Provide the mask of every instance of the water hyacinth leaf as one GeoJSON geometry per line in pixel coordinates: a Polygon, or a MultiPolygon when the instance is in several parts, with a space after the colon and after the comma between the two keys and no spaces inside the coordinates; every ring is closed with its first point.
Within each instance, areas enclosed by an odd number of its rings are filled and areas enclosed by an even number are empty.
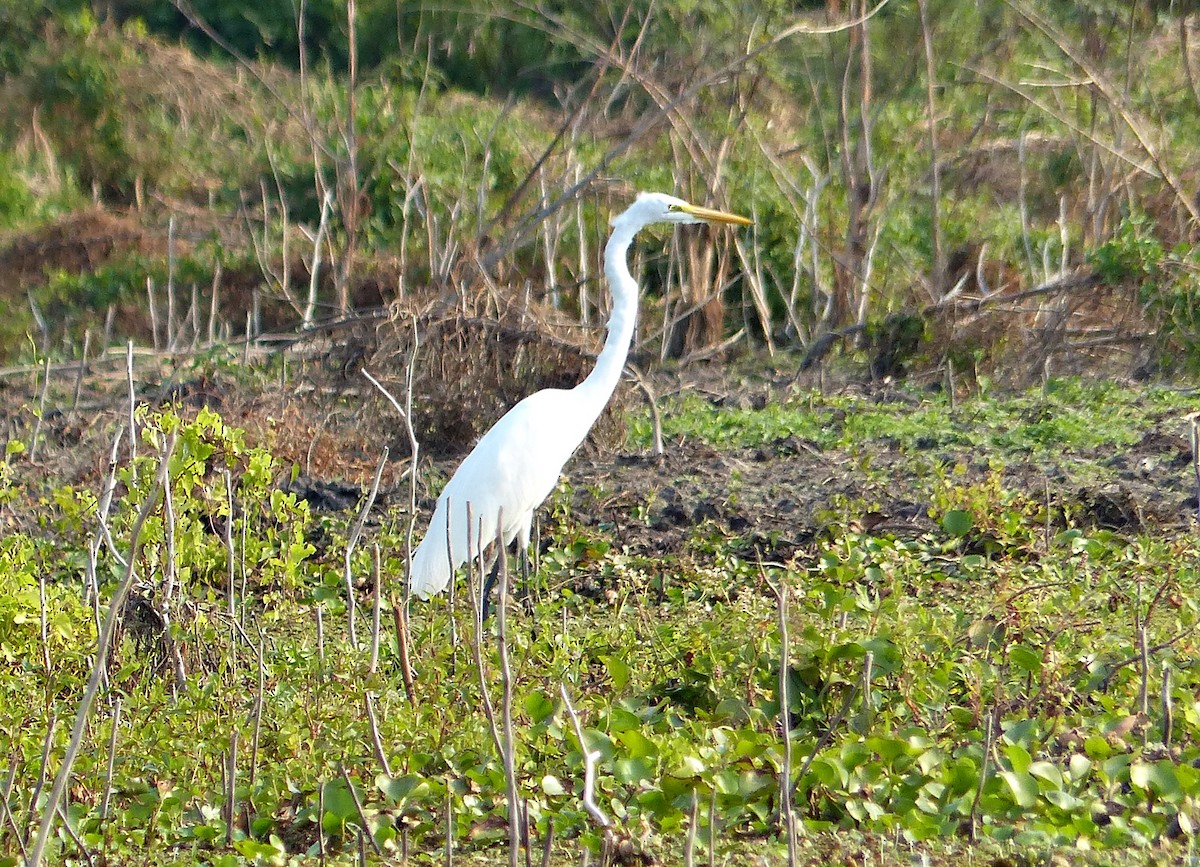
{"type": "Polygon", "coordinates": [[[739,790],[739,783],[738,774],[734,771],[726,769],[713,774],[713,784],[718,793],[722,795],[731,795],[738,794],[739,790]]]}
{"type": "Polygon", "coordinates": [[[615,655],[602,655],[599,660],[605,665],[615,690],[623,690],[628,683],[633,670],[623,659],[615,655]]]}
{"type": "Polygon", "coordinates": [[[405,775],[398,777],[389,777],[384,774],[380,774],[375,778],[376,786],[385,797],[393,804],[401,804],[407,799],[421,799],[430,792],[430,786],[424,779],[416,775],[405,775]]]}
{"type": "Polygon", "coordinates": [[[554,715],[556,704],[544,693],[540,691],[534,691],[527,696],[524,703],[524,708],[533,724],[541,724],[554,715]]]}
{"type": "Polygon", "coordinates": [[[634,785],[654,778],[656,767],[654,762],[642,757],[637,758],[621,758],[614,761],[613,766],[613,776],[619,782],[626,785],[634,785]]]}
{"type": "Polygon", "coordinates": [[[1083,781],[1090,772],[1092,765],[1092,761],[1085,755],[1081,753],[1074,753],[1068,763],[1068,772],[1072,780],[1077,783],[1083,781]]]}
{"type": "Polygon", "coordinates": [[[610,710],[606,718],[607,727],[608,731],[615,735],[629,731],[635,731],[641,728],[642,722],[638,716],[630,711],[618,707],[610,710]]]}
{"type": "Polygon", "coordinates": [[[1018,668],[1024,671],[1035,674],[1041,671],[1042,665],[1042,655],[1029,646],[1017,643],[1009,648],[1009,661],[1018,668]]]}
{"type": "MultiPolygon", "coordinates": [[[[1030,774],[1046,783],[1051,789],[1062,789],[1064,780],[1062,773],[1056,765],[1048,761],[1037,761],[1030,764],[1028,770],[1030,774]]],[[[1047,786],[1041,787],[1045,790],[1047,786]]]]}
{"type": "Polygon", "coordinates": [[[1129,767],[1130,783],[1135,787],[1150,791],[1167,801],[1172,801],[1181,797],[1183,792],[1173,764],[1168,759],[1152,763],[1136,762],[1129,767]]]}
{"type": "Polygon", "coordinates": [[[678,758],[672,765],[668,772],[670,776],[683,779],[702,776],[706,769],[705,763],[697,756],[693,754],[686,754],[678,758]]]}
{"type": "Polygon", "coordinates": [[[586,727],[583,731],[587,749],[598,754],[598,761],[607,762],[612,760],[616,754],[616,749],[612,740],[603,732],[586,727]]]}
{"type": "Polygon", "coordinates": [[[1024,808],[1031,808],[1036,804],[1039,793],[1039,789],[1036,781],[1029,773],[1010,771],[1002,771],[999,775],[1008,785],[1017,804],[1024,808]]]}
{"type": "Polygon", "coordinates": [[[1004,747],[1004,753],[1012,767],[1013,771],[1018,774],[1023,774],[1027,773],[1033,760],[1028,751],[1023,747],[1017,744],[1012,744],[1004,747]]]}
{"type": "Polygon", "coordinates": [[[973,517],[969,511],[956,509],[947,512],[942,519],[942,527],[950,536],[961,537],[970,532],[973,526],[973,517]]]}
{"type": "Polygon", "coordinates": [[[632,758],[656,758],[659,751],[657,745],[651,740],[642,734],[640,730],[631,728],[620,732],[616,736],[616,740],[622,744],[626,749],[628,756],[632,758]]]}

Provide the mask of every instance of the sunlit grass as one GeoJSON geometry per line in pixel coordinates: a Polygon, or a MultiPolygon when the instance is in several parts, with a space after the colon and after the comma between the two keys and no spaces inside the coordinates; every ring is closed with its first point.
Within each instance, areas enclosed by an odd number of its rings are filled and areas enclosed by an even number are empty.
{"type": "MultiPolygon", "coordinates": [[[[938,864],[1087,847],[1111,854],[1187,838],[1200,806],[1200,673],[1196,669],[1200,547],[1192,534],[1125,534],[1047,519],[1041,499],[1007,485],[1001,471],[967,477],[944,465],[912,462],[929,497],[930,528],[904,536],[855,529],[856,503],[788,561],[759,565],[742,538],[708,522],[686,529],[673,552],[652,557],[621,541],[621,526],[577,524],[567,499],[555,500],[529,607],[514,606],[510,619],[518,782],[536,841],[554,824],[559,853],[599,847],[600,835],[582,808],[582,753],[558,695],[565,686],[584,720],[586,745],[599,754],[598,801],[634,847],[669,864],[680,857],[696,796],[700,841],[707,841],[709,809],[719,822],[716,850],[742,864],[755,852],[783,859],[776,806],[782,765],[777,602],[769,584],[787,587],[789,599],[788,709],[798,812],[808,853],[839,853],[850,838],[899,859],[921,852],[938,864]],[[974,818],[980,841],[963,840],[974,818]]],[[[506,787],[471,646],[475,630],[463,597],[412,606],[410,652],[416,678],[408,699],[387,600],[378,668],[369,666],[369,584],[358,587],[360,647],[349,647],[342,563],[346,518],[320,518],[271,490],[272,466],[211,415],[183,430],[189,460],[177,464],[174,509],[186,606],[177,603],[174,638],[186,652],[187,681],[177,693],[153,646],[126,634],[77,765],[68,814],[83,846],[113,861],[146,851],[182,863],[283,863],[301,853],[350,864],[363,830],[391,857],[441,858],[448,828],[461,857],[497,858],[506,787]],[[219,542],[204,522],[223,503],[224,484],[203,470],[208,460],[230,461],[238,471],[251,595],[240,601],[237,627],[225,613],[219,542]],[[116,699],[120,698],[108,818],[101,819],[116,699]],[[224,812],[232,756],[237,812],[232,829],[224,812]],[[368,695],[375,711],[380,757],[366,710],[368,695]]],[[[964,448],[998,466],[1025,451],[1075,453],[1080,461],[1130,442],[1185,408],[1185,395],[1070,384],[1014,397],[966,400],[952,411],[939,396],[906,394],[901,402],[810,395],[756,412],[719,410],[694,397],[670,406],[671,436],[705,437],[725,447],[758,447],[792,435],[830,449],[924,451],[964,448]]],[[[0,674],[0,725],[19,773],[9,804],[23,820],[52,717],[48,774],[56,769],[86,670],[92,609],[81,605],[80,547],[94,530],[94,499],[63,495],[47,510],[60,544],[13,548],[5,568],[26,582],[0,612],[0,649],[21,662],[0,674]],[[49,575],[50,671],[43,666],[36,574],[49,575]]],[[[406,520],[394,514],[375,527],[388,583],[399,588],[406,520]]],[[[499,700],[496,625],[485,626],[483,684],[499,700]]],[[[140,566],[147,576],[161,575],[165,523],[153,526],[140,566]]],[[[111,520],[120,538],[142,489],[136,487],[111,520]]],[[[19,849],[10,833],[0,839],[2,863],[15,864],[19,849]]],[[[64,837],[55,844],[64,858],[77,857],[77,844],[64,837]]],[[[354,557],[356,575],[370,575],[370,552],[354,557]]]]}

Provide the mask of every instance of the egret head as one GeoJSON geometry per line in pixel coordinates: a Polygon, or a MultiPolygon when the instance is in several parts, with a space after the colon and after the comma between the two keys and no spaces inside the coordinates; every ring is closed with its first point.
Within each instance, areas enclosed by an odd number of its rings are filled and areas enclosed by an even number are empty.
{"type": "Polygon", "coordinates": [[[628,209],[613,219],[612,223],[615,228],[619,223],[626,222],[637,229],[650,224],[660,222],[683,224],[708,223],[723,223],[744,226],[753,224],[750,219],[740,216],[711,209],[696,206],[676,197],[661,193],[642,192],[628,209]]]}

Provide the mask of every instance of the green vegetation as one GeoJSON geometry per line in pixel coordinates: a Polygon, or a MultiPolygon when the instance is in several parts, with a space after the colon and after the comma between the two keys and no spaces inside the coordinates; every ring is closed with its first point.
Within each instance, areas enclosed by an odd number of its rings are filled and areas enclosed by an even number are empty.
{"type": "MultiPolygon", "coordinates": [[[[742,234],[683,230],[639,243],[644,313],[635,358],[654,391],[664,362],[740,357],[745,380],[659,401],[668,455],[600,466],[579,459],[546,513],[532,592],[509,612],[517,782],[534,848],[550,837],[556,867],[605,844],[584,803],[585,754],[596,755],[595,802],[614,821],[611,844],[656,859],[778,864],[789,859],[779,783],[787,760],[802,863],[1142,864],[1197,859],[1200,786],[1197,552],[1189,374],[1200,368],[1196,172],[1200,131],[1193,4],[1156,0],[922,0],[728,3],[721,0],[472,3],[0,0],[0,420],[0,867],[28,857],[91,672],[104,671],[47,853],[55,863],[443,863],[447,839],[459,863],[495,864],[507,834],[506,770],[483,705],[501,702],[498,623],[477,629],[464,598],[403,605],[409,495],[404,430],[357,373],[364,365],[395,386],[415,345],[413,413],[425,437],[413,492],[421,514],[453,456],[541,373],[568,385],[607,311],[598,261],[609,217],[639,189],[663,189],[756,218],[742,234]],[[324,483],[366,484],[385,445],[390,480],[366,523],[305,498],[324,483]],[[92,658],[110,598],[131,565],[133,584],[109,658],[92,658]],[[171,435],[167,491],[150,495],[171,435]],[[137,360],[128,374],[111,363],[127,339],[137,360]],[[785,659],[776,589],[787,588],[785,659]],[[577,737],[562,688],[582,719],[577,737]]],[[[650,414],[630,411],[627,450],[644,456],[654,439],[650,414]]]]}
{"type": "MultiPolygon", "coordinates": [[[[740,535],[701,521],[666,555],[642,549],[616,526],[580,524],[564,498],[553,508],[530,599],[508,612],[518,787],[536,846],[551,830],[566,864],[603,839],[582,808],[582,754],[559,690],[567,688],[598,762],[596,799],[634,849],[669,862],[679,857],[690,829],[736,859],[751,849],[785,864],[779,814],[781,642],[772,583],[788,588],[788,722],[795,806],[807,858],[859,843],[889,864],[921,852],[938,864],[1002,857],[1040,859],[1057,850],[1172,858],[1188,850],[1200,812],[1200,716],[1196,711],[1197,544],[1193,534],[1101,530],[1067,505],[1007,484],[1002,471],[1024,455],[1088,465],[1186,408],[1186,395],[1057,381],[1048,389],[1006,400],[974,399],[951,410],[935,397],[886,401],[814,396],[757,411],[714,410],[689,397],[670,410],[670,437],[749,451],[780,436],[805,436],[824,454],[866,457],[891,447],[913,456],[906,488],[921,492],[930,523],[920,532],[865,532],[866,505],[846,501],[813,544],[783,561],[759,562],[740,535]],[[990,467],[981,475],[920,462],[925,435],[990,467]]],[[[495,856],[504,837],[505,776],[489,726],[472,646],[475,630],[463,599],[412,605],[408,654],[416,676],[409,696],[388,600],[400,591],[407,518],[390,511],[350,555],[358,611],[357,648],[350,643],[343,565],[352,517],[318,515],[274,483],[288,469],[209,411],[142,413],[139,458],[121,461],[115,475],[127,493],[104,506],[103,491],[63,486],[11,514],[0,556],[8,588],[0,606],[0,652],[10,665],[1,681],[0,723],[17,776],[7,804],[18,821],[27,814],[34,779],[55,773],[86,672],[95,625],[86,590],[91,573],[107,599],[168,431],[179,432],[170,463],[170,491],[145,523],[134,567],[144,578],[126,608],[123,639],[107,664],[108,684],[74,771],[68,822],[51,844],[65,858],[170,857],[174,863],[283,863],[300,852],[350,864],[365,840],[389,857],[440,858],[447,832],[461,855],[495,856]],[[372,547],[380,549],[384,613],[377,664],[371,661],[372,547]],[[102,513],[116,548],[97,535],[102,513]]],[[[482,682],[499,703],[498,638],[494,621],[484,629],[482,682]]],[[[25,496],[14,480],[24,454],[13,446],[3,477],[9,508],[25,496]]],[[[15,835],[0,836],[4,863],[19,864],[15,835]]]]}
{"type": "MultiPolygon", "coordinates": [[[[1069,454],[1086,455],[1103,446],[1128,446],[1136,443],[1155,422],[1145,414],[1145,404],[1153,407],[1157,415],[1174,413],[1180,418],[1192,409],[1193,395],[1176,387],[1133,388],[1108,383],[1088,384],[1070,380],[1053,380],[1047,386],[1000,402],[978,401],[952,409],[944,396],[905,388],[889,396],[840,394],[823,396],[816,392],[781,396],[759,409],[729,409],[692,393],[664,403],[663,436],[697,438],[718,446],[757,447],[795,436],[822,449],[865,450],[884,444],[911,456],[934,449],[977,450],[1009,460],[1039,460],[1069,454]]],[[[648,419],[633,424],[633,441],[640,447],[649,447],[651,431],[648,419]]]]}
{"type": "MultiPolygon", "coordinates": [[[[620,11],[494,1],[456,12],[422,4],[311,2],[298,22],[292,3],[193,2],[188,15],[161,3],[11,2],[0,4],[0,64],[9,111],[0,128],[0,227],[9,228],[18,267],[0,289],[15,314],[45,281],[119,265],[127,245],[96,237],[81,258],[42,242],[32,259],[20,242],[92,200],[110,212],[129,207],[136,253],[167,260],[166,223],[188,220],[175,241],[187,247],[214,238],[228,257],[257,266],[237,275],[238,291],[222,296],[212,275],[179,278],[234,334],[246,329],[247,279],[256,274],[263,297],[290,302],[292,325],[301,319],[316,234],[323,221],[317,316],[388,301],[397,288],[469,298],[482,277],[517,298],[526,275],[553,289],[544,300],[567,316],[598,318],[597,268],[575,255],[582,243],[594,257],[609,214],[636,188],[662,188],[754,213],[758,224],[740,251],[716,236],[647,262],[647,304],[666,318],[664,355],[708,349],[742,327],[745,342],[810,350],[825,334],[856,326],[873,333],[896,312],[923,318],[930,340],[892,360],[927,366],[974,356],[1024,382],[1035,376],[1016,337],[1031,328],[1058,365],[1146,345],[1142,366],[1177,371],[1197,363],[1195,205],[1189,190],[1196,110],[1185,7],[1177,5],[926,0],[895,0],[857,24],[864,3],[850,0],[840,20],[823,4],[634,3],[620,11]],[[712,295],[725,311],[715,327],[686,322],[693,304],[712,295]],[[989,295],[987,328],[973,327],[971,302],[989,295]],[[1095,277],[1085,304],[1078,285],[1053,286],[1064,275],[1095,277]],[[931,107],[922,52],[928,34],[935,88],[931,107]],[[1051,283],[1031,307],[1005,297],[1051,283]],[[383,267],[388,293],[371,290],[383,267]],[[581,196],[559,197],[582,178],[581,196]]],[[[84,298],[50,316],[38,348],[82,345],[84,298]]],[[[8,323],[0,355],[27,356],[35,315],[8,323]]],[[[118,319],[129,337],[146,338],[145,309],[118,319]]],[[[142,298],[141,269],[132,269],[117,295],[142,298]]],[[[250,321],[251,335],[283,325],[250,321]]]]}

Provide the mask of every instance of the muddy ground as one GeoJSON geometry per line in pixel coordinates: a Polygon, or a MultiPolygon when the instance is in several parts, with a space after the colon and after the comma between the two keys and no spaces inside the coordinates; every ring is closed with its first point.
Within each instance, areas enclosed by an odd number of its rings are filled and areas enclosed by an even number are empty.
{"type": "MultiPolygon", "coordinates": [[[[683,555],[698,532],[741,539],[753,557],[783,562],[805,552],[831,520],[908,539],[938,529],[930,513],[929,481],[918,469],[933,463],[964,467],[963,483],[982,482],[991,472],[989,457],[918,438],[913,452],[886,438],[857,444],[851,453],[790,435],[754,448],[713,447],[697,439],[668,439],[662,456],[630,447],[622,435],[621,412],[639,412],[645,398],[628,384],[617,396],[617,409],[566,468],[573,521],[616,537],[632,554],[656,557],[683,555]]],[[[391,450],[381,482],[380,503],[401,512],[409,500],[407,432],[384,397],[357,378],[297,369],[275,380],[178,370],[158,357],[139,360],[134,385],[140,399],[155,403],[177,401],[190,412],[205,404],[219,411],[229,424],[246,429],[248,443],[267,446],[286,469],[281,479],[322,511],[350,511],[367,488],[385,446],[391,450]]],[[[1148,431],[1134,447],[1107,447],[1085,455],[1063,453],[1048,461],[1010,453],[1002,458],[1002,484],[1035,505],[1050,504],[1048,531],[1062,529],[1065,511],[1073,522],[1131,534],[1145,531],[1182,532],[1195,524],[1197,495],[1186,421],[1146,404],[1148,431]]],[[[14,471],[31,501],[46,496],[54,484],[69,483],[99,490],[117,426],[128,418],[128,387],[118,361],[94,365],[82,378],[70,367],[51,372],[36,451],[13,460],[14,471]]],[[[717,406],[756,409],[813,386],[789,372],[712,364],[654,377],[653,387],[661,395],[694,388],[717,406]]],[[[40,371],[0,378],[0,415],[9,439],[32,440],[43,380],[40,371]]],[[[423,479],[448,476],[471,444],[469,425],[461,442],[437,442],[436,458],[422,458],[423,479]]],[[[915,403],[913,390],[849,379],[828,390],[851,390],[865,400],[902,405],[915,403]]],[[[845,411],[817,405],[823,424],[841,425],[845,411]]],[[[418,507],[424,517],[432,508],[431,490],[421,487],[418,507]]],[[[33,514],[14,505],[9,507],[12,521],[33,514]]]]}

